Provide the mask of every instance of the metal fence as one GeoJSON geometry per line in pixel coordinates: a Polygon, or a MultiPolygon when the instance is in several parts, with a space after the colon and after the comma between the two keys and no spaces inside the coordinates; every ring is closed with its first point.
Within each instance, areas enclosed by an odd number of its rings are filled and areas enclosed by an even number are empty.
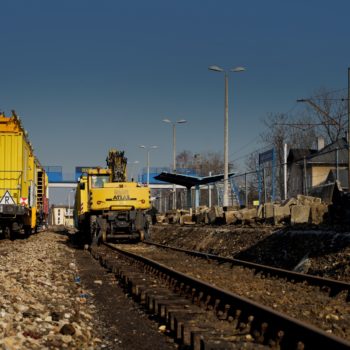
{"type": "MultiPolygon", "coordinates": [[[[324,187],[337,181],[344,190],[348,190],[348,148],[338,148],[322,152],[284,164],[265,163],[256,170],[237,174],[229,178],[229,206],[250,207],[263,203],[272,202],[280,202],[289,198],[297,196],[299,194],[319,196],[320,190],[324,187]]],[[[208,185],[201,186],[197,202],[201,206],[212,206],[217,205],[222,206],[223,190],[223,181],[217,183],[208,185]]],[[[172,190],[166,189],[151,192],[155,199],[154,204],[158,210],[163,212],[172,208],[172,190]]],[[[177,199],[177,208],[186,208],[187,189],[181,189],[176,191],[177,199]]],[[[196,193],[192,188],[192,207],[195,207],[195,199],[196,193]]]]}

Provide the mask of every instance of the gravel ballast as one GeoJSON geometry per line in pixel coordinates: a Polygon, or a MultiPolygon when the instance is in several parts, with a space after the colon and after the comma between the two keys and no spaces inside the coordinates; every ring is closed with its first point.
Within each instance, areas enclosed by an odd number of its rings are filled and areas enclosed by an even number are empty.
{"type": "Polygon", "coordinates": [[[113,275],[100,266],[80,244],[78,236],[69,234],[64,230],[60,233],[49,231],[32,235],[28,239],[0,240],[0,350],[38,349],[42,350],[61,349],[112,350],[135,349],[160,349],[167,350],[176,349],[177,345],[159,329],[158,323],[152,320],[125,292],[118,284],[113,275]]]}
{"type": "Polygon", "coordinates": [[[74,250],[67,245],[67,237],[56,233],[48,232],[42,232],[27,239],[5,240],[0,241],[0,348],[9,350],[14,349],[98,349],[101,340],[93,335],[93,305],[87,305],[87,292],[82,289],[80,285],[74,257],[74,250]]]}

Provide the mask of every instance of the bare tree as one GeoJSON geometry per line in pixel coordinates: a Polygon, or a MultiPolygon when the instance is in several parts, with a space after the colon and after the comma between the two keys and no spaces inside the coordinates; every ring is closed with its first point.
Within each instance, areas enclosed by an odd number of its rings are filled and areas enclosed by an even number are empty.
{"type": "Polygon", "coordinates": [[[257,171],[259,166],[258,162],[259,156],[259,151],[255,151],[249,155],[246,159],[245,163],[248,175],[247,177],[247,181],[248,203],[246,203],[246,206],[248,206],[247,204],[252,202],[258,198],[258,175],[257,171]]]}
{"type": "Polygon", "coordinates": [[[192,168],[193,166],[193,154],[191,151],[187,150],[183,150],[183,151],[179,153],[176,157],[176,161],[177,167],[182,168],[192,168]]]}
{"type": "MultiPolygon", "coordinates": [[[[191,151],[185,150],[178,154],[177,159],[177,164],[179,168],[191,168],[195,170],[199,176],[208,176],[210,171],[214,174],[222,173],[224,166],[223,157],[220,152],[211,152],[200,154],[193,154],[191,151]]],[[[229,164],[229,168],[233,169],[232,168],[232,164],[229,164]]]]}
{"type": "MultiPolygon", "coordinates": [[[[282,164],[284,163],[284,144],[287,144],[289,148],[300,148],[311,149],[316,140],[316,135],[313,120],[304,114],[298,117],[298,119],[292,118],[285,114],[279,114],[271,114],[265,119],[263,121],[267,131],[261,134],[261,138],[262,142],[265,147],[273,148],[275,153],[276,161],[276,167],[275,171],[277,190],[277,196],[282,197],[283,192],[284,176],[282,164]]],[[[272,173],[272,169],[267,171],[272,173]]]]}

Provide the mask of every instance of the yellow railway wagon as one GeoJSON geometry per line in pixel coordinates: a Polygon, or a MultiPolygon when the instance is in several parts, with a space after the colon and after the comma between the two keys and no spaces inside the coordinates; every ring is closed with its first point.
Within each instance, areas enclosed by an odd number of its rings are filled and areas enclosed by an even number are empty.
{"type": "Polygon", "coordinates": [[[0,226],[2,233],[9,237],[12,233],[24,231],[28,234],[36,225],[36,183],[38,162],[33,153],[33,149],[27,137],[27,133],[23,128],[19,119],[13,110],[11,117],[7,117],[3,114],[0,114],[0,226]]]}

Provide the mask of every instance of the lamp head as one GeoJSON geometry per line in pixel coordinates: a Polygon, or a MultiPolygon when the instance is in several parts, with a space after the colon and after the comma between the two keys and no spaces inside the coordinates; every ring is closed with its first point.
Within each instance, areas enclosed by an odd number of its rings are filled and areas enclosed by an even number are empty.
{"type": "Polygon", "coordinates": [[[231,69],[230,70],[230,71],[235,72],[242,72],[246,70],[244,67],[239,66],[231,69]]]}
{"type": "Polygon", "coordinates": [[[208,67],[208,69],[214,71],[219,72],[223,72],[224,70],[220,67],[216,65],[212,65],[208,67]]]}

